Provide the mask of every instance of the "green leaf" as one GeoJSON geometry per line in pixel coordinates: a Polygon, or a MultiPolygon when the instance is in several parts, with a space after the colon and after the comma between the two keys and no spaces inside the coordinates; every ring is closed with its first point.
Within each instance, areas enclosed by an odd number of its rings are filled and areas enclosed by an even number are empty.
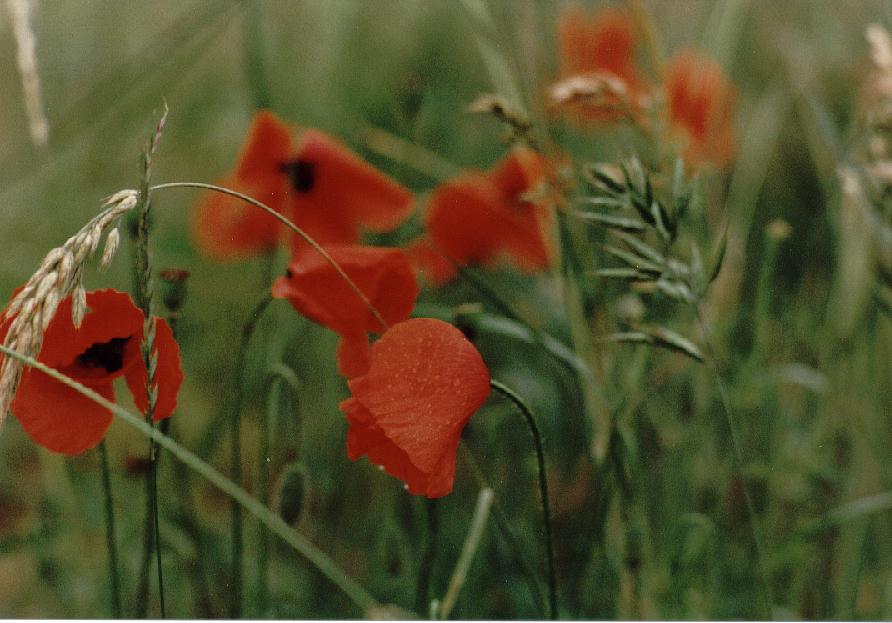
{"type": "Polygon", "coordinates": [[[704,358],[699,348],[691,341],[677,333],[668,329],[661,327],[655,327],[648,330],[649,335],[653,338],[656,345],[685,354],[695,360],[702,363],[704,358]]]}
{"type": "Polygon", "coordinates": [[[727,250],[727,226],[724,231],[713,263],[713,267],[710,273],[710,275],[706,283],[708,286],[713,283],[720,273],[727,250]]]}
{"type": "Polygon", "coordinates": [[[588,212],[577,212],[573,215],[579,218],[595,222],[608,228],[615,229],[626,232],[639,233],[645,231],[645,225],[638,220],[632,218],[611,216],[598,213],[588,212]]]}
{"type": "Polygon", "coordinates": [[[653,275],[631,268],[607,268],[603,269],[598,269],[596,272],[597,276],[604,278],[612,278],[633,281],[653,281],[653,275]]]}

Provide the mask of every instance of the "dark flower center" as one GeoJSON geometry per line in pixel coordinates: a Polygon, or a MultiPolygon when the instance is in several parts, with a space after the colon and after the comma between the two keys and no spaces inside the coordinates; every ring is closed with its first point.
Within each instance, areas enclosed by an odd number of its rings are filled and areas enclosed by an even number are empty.
{"type": "Polygon", "coordinates": [[[113,373],[119,371],[123,366],[125,348],[131,338],[128,336],[123,338],[113,338],[107,342],[93,344],[76,358],[76,364],[80,367],[92,370],[102,368],[107,373],[113,373]]]}
{"type": "Polygon", "coordinates": [[[289,178],[292,186],[295,191],[299,193],[307,193],[312,190],[315,184],[315,164],[308,161],[298,159],[281,164],[281,169],[289,178]]]}

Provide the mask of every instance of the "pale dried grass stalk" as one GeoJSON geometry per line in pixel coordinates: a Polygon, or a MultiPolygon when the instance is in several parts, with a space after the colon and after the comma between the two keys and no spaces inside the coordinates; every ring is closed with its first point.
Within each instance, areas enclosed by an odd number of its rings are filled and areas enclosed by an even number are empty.
{"type": "MultiPolygon", "coordinates": [[[[101,265],[107,266],[116,251],[120,235],[117,228],[120,217],[134,208],[138,202],[138,191],[125,189],[104,200],[102,211],[61,246],[53,249],[47,254],[37,270],[13,298],[0,318],[1,323],[11,322],[2,345],[34,359],[40,352],[44,334],[61,301],[73,294],[72,317],[75,326],[79,327],[86,312],[86,293],[82,283],[83,270],[86,260],[94,254],[104,233],[109,230],[101,265]]],[[[5,356],[0,369],[0,425],[5,418],[23,371],[22,364],[5,356]]]]}
{"type": "Polygon", "coordinates": [[[41,84],[38,72],[35,50],[36,42],[30,19],[31,7],[30,0],[6,0],[7,8],[11,18],[17,49],[17,65],[21,77],[23,94],[31,138],[35,145],[42,147],[47,144],[49,136],[49,123],[45,114],[42,101],[41,84]]]}

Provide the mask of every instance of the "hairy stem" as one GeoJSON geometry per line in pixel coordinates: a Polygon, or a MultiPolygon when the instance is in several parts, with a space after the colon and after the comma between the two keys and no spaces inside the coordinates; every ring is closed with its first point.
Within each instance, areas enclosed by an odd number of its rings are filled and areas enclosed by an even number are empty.
{"type": "Polygon", "coordinates": [[[558,616],[556,574],[552,538],[551,516],[544,451],[541,433],[530,409],[519,395],[509,388],[498,381],[491,379],[490,386],[513,403],[523,416],[533,438],[538,466],[538,475],[543,514],[543,522],[548,574],[549,600],[549,615],[552,620],[557,620],[558,616]]]}
{"type": "Polygon", "coordinates": [[[112,611],[112,618],[118,619],[122,618],[122,611],[118,567],[118,560],[112,491],[109,464],[106,443],[104,439],[99,443],[99,450],[101,462],[102,481],[104,496],[106,531],[107,561],[111,591],[112,611]]]}

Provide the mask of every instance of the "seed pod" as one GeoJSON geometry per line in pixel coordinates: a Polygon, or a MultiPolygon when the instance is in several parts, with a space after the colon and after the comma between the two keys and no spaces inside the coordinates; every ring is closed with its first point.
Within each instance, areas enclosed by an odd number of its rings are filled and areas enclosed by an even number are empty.
{"type": "Polygon", "coordinates": [[[81,325],[86,312],[86,292],[82,285],[79,284],[74,290],[72,302],[72,317],[73,323],[76,328],[80,328],[81,325]]]}
{"type": "Polygon", "coordinates": [[[277,487],[275,508],[282,519],[290,525],[294,525],[300,518],[306,504],[308,489],[307,485],[308,477],[306,469],[302,463],[296,462],[288,465],[283,472],[277,487]]]}
{"type": "Polygon", "coordinates": [[[113,228],[106,237],[106,241],[100,263],[100,268],[105,269],[109,266],[118,248],[120,240],[120,234],[118,228],[113,228]]]}

